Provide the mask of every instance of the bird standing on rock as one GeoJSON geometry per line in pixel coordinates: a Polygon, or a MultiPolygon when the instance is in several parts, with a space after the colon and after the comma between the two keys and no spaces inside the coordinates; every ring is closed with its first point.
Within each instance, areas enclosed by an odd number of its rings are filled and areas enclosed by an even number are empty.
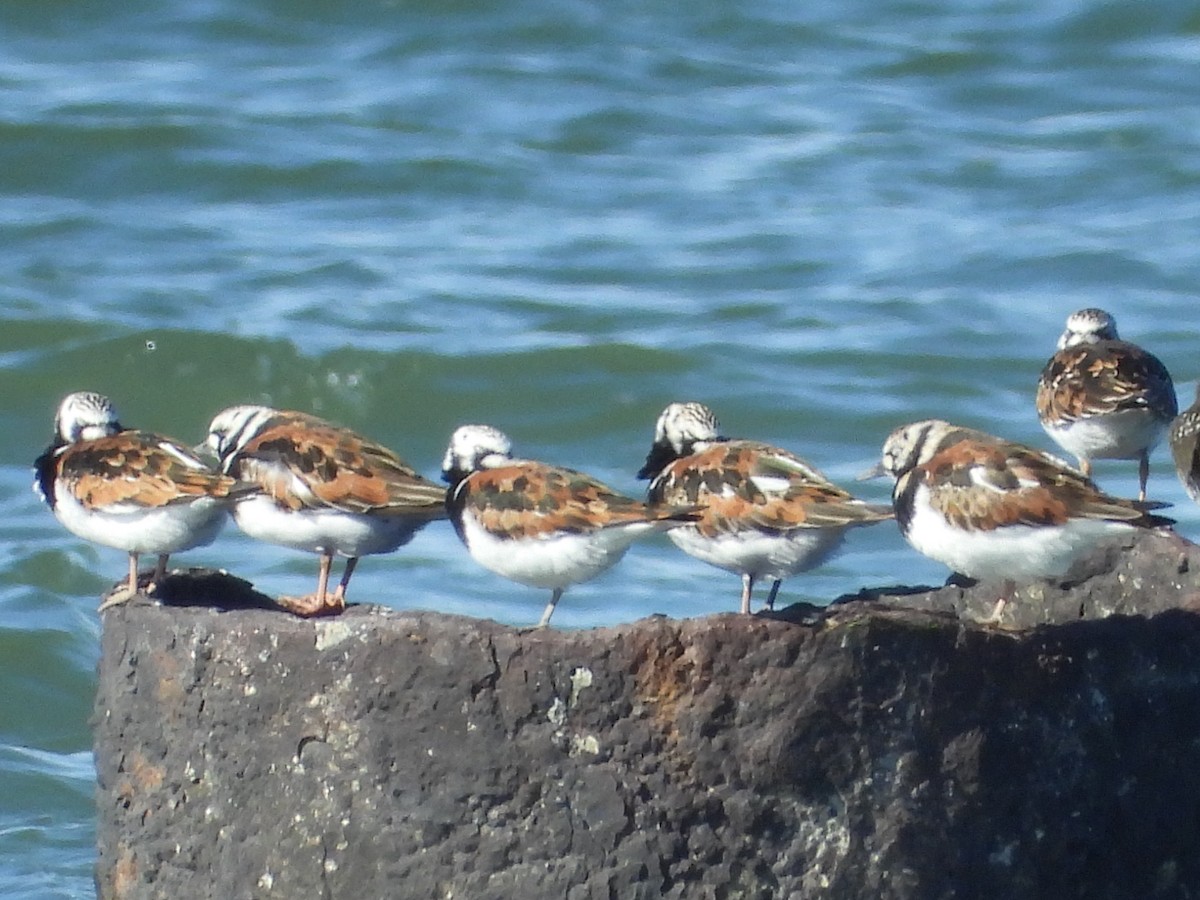
{"type": "Polygon", "coordinates": [[[221,471],[259,487],[258,495],[237,505],[232,512],[239,529],[258,539],[320,555],[317,589],[312,595],[278,598],[279,605],[300,616],[338,613],[344,608],[348,583],[360,556],[390,552],[405,544],[428,522],[446,517],[443,487],[422,477],[387,448],[349,430],[308,414],[247,404],[222,410],[211,422],[205,445],[219,458],[221,471]],[[334,554],[348,557],[342,580],[331,594],[327,588],[334,554]]]}
{"type": "Polygon", "coordinates": [[[454,527],[473,558],[485,568],[519,583],[553,591],[537,627],[546,627],[566,587],[594,578],[618,562],[636,538],[673,527],[696,517],[695,510],[666,507],[654,508],[620,494],[585,473],[536,461],[512,458],[510,440],[502,431],[486,425],[462,425],[452,434],[443,462],[443,478],[450,486],[446,501],[454,527]]]}
{"type": "Polygon", "coordinates": [[[1079,557],[1105,539],[1131,534],[1135,529],[1168,526],[1173,521],[1150,512],[1167,504],[1113,498],[1103,493],[1088,479],[1050,455],[1021,444],[939,420],[924,420],[896,428],[883,443],[881,463],[872,474],[889,474],[894,478],[893,503],[902,533],[916,550],[973,579],[1002,579],[1006,588],[990,619],[997,622],[1015,582],[1062,577],[1079,557]]]}
{"type": "Polygon", "coordinates": [[[1090,478],[1092,459],[1137,459],[1139,463],[1139,500],[1145,500],[1149,469],[1149,455],[1178,411],[1174,385],[1165,365],[1156,357],[1135,344],[1119,339],[1114,318],[1102,309],[1089,308],[1074,312],[1067,320],[1065,330],[1057,342],[1058,349],[1041,372],[1036,395],[1036,405],[1041,426],[1063,448],[1078,458],[1081,472],[1090,478]]]}
{"type": "Polygon", "coordinates": [[[87,540],[128,552],[129,561],[128,579],[124,589],[107,596],[99,609],[103,610],[133,598],[139,591],[138,559],[141,554],[156,554],[159,560],[149,583],[150,590],[164,579],[169,555],[212,543],[224,523],[228,509],[257,491],[209,468],[193,451],[174,439],[150,432],[124,429],[109,398],[95,392],[78,392],[67,395],[58,408],[52,443],[35,461],[35,489],[67,530],[87,540]]]}
{"type": "Polygon", "coordinates": [[[741,613],[749,613],[753,586],[758,579],[770,578],[773,582],[765,605],[773,609],[781,581],[790,575],[813,568],[831,557],[839,548],[848,529],[893,518],[891,507],[867,504],[838,487],[808,463],[791,452],[756,441],[728,439],[720,435],[720,425],[713,411],[699,402],[670,403],[658,417],[652,447],[638,477],[652,479],[647,494],[652,505],[695,505],[702,511],[697,521],[669,531],[668,538],[690,556],[742,576],[741,613]]]}

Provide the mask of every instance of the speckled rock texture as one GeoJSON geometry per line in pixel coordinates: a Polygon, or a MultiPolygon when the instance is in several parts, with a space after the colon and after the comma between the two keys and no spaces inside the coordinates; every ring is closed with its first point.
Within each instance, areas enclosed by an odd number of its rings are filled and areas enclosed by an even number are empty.
{"type": "Polygon", "coordinates": [[[105,613],[95,725],[99,825],[98,892],[101,898],[412,898],[422,900],[637,900],[641,898],[1089,898],[1200,897],[1200,638],[1199,548],[1173,536],[1150,535],[1130,546],[1100,552],[1073,574],[1074,585],[1025,587],[1009,604],[1001,628],[976,624],[996,601],[997,585],[866,592],[823,609],[797,605],[770,617],[725,615],[682,621],[651,618],[620,627],[576,632],[515,630],[490,621],[359,606],[336,618],[304,621],[273,610],[232,578],[179,576],[163,587],[169,606],[138,602],[105,613]]]}

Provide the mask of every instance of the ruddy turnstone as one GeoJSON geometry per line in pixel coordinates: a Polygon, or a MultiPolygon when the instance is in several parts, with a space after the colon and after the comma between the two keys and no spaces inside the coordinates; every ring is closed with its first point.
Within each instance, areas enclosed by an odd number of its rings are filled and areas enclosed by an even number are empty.
{"type": "MultiPolygon", "coordinates": [[[[1129,534],[1136,528],[1153,528],[1172,524],[1172,520],[1149,512],[1166,504],[1113,498],[1101,492],[1091,481],[1053,456],[1026,446],[939,420],[925,420],[903,426],[890,433],[883,446],[881,464],[873,474],[889,474],[894,478],[893,503],[901,531],[914,549],[973,579],[998,579],[1004,582],[1006,596],[1017,581],[1062,577],[1076,559],[1106,538],[1129,534]]],[[[1006,598],[1002,595],[991,618],[998,621],[1006,598]]]]}
{"type": "Polygon", "coordinates": [[[170,438],[149,432],[123,429],[110,399],[95,392],[78,392],[67,395],[58,407],[52,443],[35,461],[35,489],[67,530],[87,540],[126,551],[129,557],[128,581],[124,589],[109,596],[100,607],[101,611],[129,599],[138,593],[138,561],[140,554],[157,554],[158,560],[151,584],[159,584],[165,575],[169,555],[211,543],[223,524],[230,504],[250,491],[230,477],[214,472],[187,447],[170,438]]]}
{"type": "Polygon", "coordinates": [[[1200,502],[1200,385],[1198,385],[1196,399],[1190,407],[1178,415],[1171,424],[1168,438],[1177,473],[1187,492],[1194,501],[1200,502]]]}
{"type": "Polygon", "coordinates": [[[213,418],[205,444],[218,456],[222,472],[259,486],[262,493],[236,505],[232,513],[239,528],[253,538],[320,555],[317,589],[311,596],[279,598],[280,606],[302,616],[336,613],[344,608],[347,585],[360,556],[389,552],[408,542],[427,522],[445,517],[445,488],[420,476],[390,450],[351,431],[306,413],[245,404],[223,410],[213,418]],[[334,554],[348,557],[343,577],[332,594],[327,588],[334,554]]]}
{"type": "Polygon", "coordinates": [[[1078,458],[1082,474],[1091,477],[1091,460],[1099,458],[1139,460],[1139,499],[1145,500],[1150,453],[1178,411],[1173,381],[1162,361],[1133,343],[1119,340],[1114,318],[1102,309],[1088,308],[1072,313],[1057,343],[1057,351],[1042,370],[1037,389],[1036,406],[1042,427],[1065,450],[1078,458]]]}
{"type": "Polygon", "coordinates": [[[698,521],[669,531],[668,538],[687,554],[742,576],[741,612],[749,614],[752,589],[758,579],[771,578],[773,583],[765,605],[771,610],[783,578],[819,565],[837,551],[848,528],[893,518],[891,507],[866,504],[830,482],[822,473],[791,452],[759,442],[722,438],[718,421],[712,410],[698,402],[670,403],[657,419],[653,444],[638,477],[652,479],[647,493],[651,506],[697,505],[702,511],[698,521]]]}
{"type": "Polygon", "coordinates": [[[665,507],[651,509],[639,501],[620,494],[586,474],[530,460],[512,458],[510,439],[497,429],[483,425],[462,425],[452,434],[443,462],[443,477],[450,486],[446,501],[454,527],[473,558],[486,568],[519,583],[553,591],[537,627],[546,627],[566,587],[595,577],[618,562],[635,539],[650,532],[667,529],[695,517],[694,510],[665,507]]]}

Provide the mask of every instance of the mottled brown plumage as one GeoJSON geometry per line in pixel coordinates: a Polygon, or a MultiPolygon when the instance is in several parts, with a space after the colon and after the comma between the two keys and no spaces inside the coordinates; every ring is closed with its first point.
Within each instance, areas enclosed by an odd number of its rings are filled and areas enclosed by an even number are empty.
{"type": "Polygon", "coordinates": [[[765,604],[772,609],[782,579],[820,564],[836,551],[847,528],[875,523],[892,517],[890,508],[866,504],[835,485],[798,455],[767,444],[748,440],[730,440],[722,436],[715,413],[701,403],[670,403],[656,422],[655,437],[639,476],[651,479],[647,497],[651,504],[694,505],[701,511],[699,521],[671,531],[668,536],[681,550],[697,558],[742,576],[741,610],[748,614],[755,580],[769,577],[773,584],[765,604]]]}
{"type": "Polygon", "coordinates": [[[876,522],[893,517],[890,509],[866,504],[827,480],[802,459],[782,449],[754,441],[729,440],[669,463],[650,485],[649,496],[651,504],[694,505],[700,507],[700,519],[693,525],[703,537],[713,537],[746,529],[765,530],[780,533],[795,529],[837,527],[876,522]],[[787,483],[780,490],[764,491],[757,479],[764,483],[781,481],[787,483]]]}
{"type": "Polygon", "coordinates": [[[512,459],[510,441],[501,431],[486,425],[464,425],[454,431],[443,461],[443,477],[450,485],[446,503],[456,531],[474,559],[488,569],[520,583],[553,591],[538,626],[546,627],[566,587],[595,577],[617,563],[638,536],[678,526],[697,517],[694,508],[653,507],[621,494],[584,473],[532,460],[512,459]]]}
{"type": "Polygon", "coordinates": [[[1194,500],[1200,503],[1200,387],[1198,387],[1196,398],[1191,406],[1175,418],[1169,430],[1169,443],[1177,473],[1188,494],[1194,500]]]}
{"type": "Polygon", "coordinates": [[[71,448],[56,458],[57,492],[68,489],[84,507],[95,509],[122,504],[131,504],[145,508],[155,508],[178,503],[185,503],[202,496],[224,499],[241,490],[236,479],[208,469],[194,467],[201,462],[196,457],[190,466],[185,461],[183,445],[173,441],[171,451],[165,449],[167,438],[145,431],[126,431],[115,435],[90,441],[71,448]]]}
{"type": "Polygon", "coordinates": [[[169,555],[212,542],[223,523],[228,506],[255,493],[257,489],[208,468],[189,448],[170,438],[146,431],[126,430],[120,424],[109,399],[91,392],[77,392],[65,397],[57,413],[53,443],[35,460],[35,487],[63,524],[74,533],[89,540],[126,551],[129,557],[129,577],[125,588],[105,601],[102,610],[132,597],[139,591],[138,558],[145,552],[159,556],[151,584],[156,584],[164,578],[169,555]]]}
{"type": "Polygon", "coordinates": [[[1171,378],[1160,360],[1136,345],[1121,341],[1102,341],[1097,343],[1073,346],[1058,352],[1048,361],[1042,373],[1036,398],[1036,406],[1040,420],[1064,423],[1088,417],[1106,415],[1124,410],[1143,409],[1162,418],[1176,403],[1171,378]]]}
{"type": "Polygon", "coordinates": [[[242,530],[259,539],[316,553],[320,556],[317,591],[308,596],[279,598],[282,606],[302,616],[335,613],[344,608],[346,588],[359,556],[389,552],[408,542],[425,523],[446,517],[444,488],[422,477],[389,449],[354,432],[306,413],[258,406],[236,406],[222,411],[211,422],[207,443],[220,459],[223,472],[260,487],[264,497],[238,506],[233,517],[242,530]],[[336,590],[330,594],[327,584],[334,554],[349,557],[344,574],[336,590]]]}
{"type": "Polygon", "coordinates": [[[1160,360],[1137,345],[1119,339],[1114,319],[1101,309],[1084,309],[1072,314],[1058,343],[1058,350],[1046,364],[1039,379],[1035,400],[1039,420],[1046,432],[1066,450],[1078,458],[1083,474],[1091,475],[1091,460],[1099,458],[1139,460],[1139,499],[1145,499],[1149,470],[1149,455],[1178,410],[1172,378],[1160,360]]]}
{"type": "Polygon", "coordinates": [[[1089,479],[1039,451],[1011,442],[1002,441],[980,432],[959,428],[957,439],[901,476],[900,493],[912,491],[918,483],[928,489],[931,504],[953,526],[968,531],[989,531],[1012,525],[1062,525],[1076,517],[1127,521],[1137,524],[1149,524],[1146,505],[1103,495],[1089,479]]]}
{"type": "Polygon", "coordinates": [[[238,449],[227,471],[240,479],[256,482],[280,505],[292,510],[332,507],[360,513],[417,516],[433,519],[444,517],[444,488],[422,477],[389,449],[348,430],[302,412],[279,411],[265,421],[257,433],[238,449]]]}
{"type": "Polygon", "coordinates": [[[461,490],[461,504],[475,516],[481,526],[495,535],[509,539],[538,538],[564,533],[580,534],[617,525],[678,518],[678,509],[650,509],[646,504],[616,492],[594,478],[578,471],[531,461],[522,461],[510,466],[479,471],[469,476],[461,490]]]}
{"type": "Polygon", "coordinates": [[[939,420],[927,420],[896,428],[884,443],[880,471],[894,476],[893,503],[902,533],[917,550],[972,578],[1001,580],[1006,585],[992,617],[997,620],[1016,581],[1061,577],[1076,559],[1104,540],[1130,533],[1133,529],[1170,526],[1171,520],[1151,513],[1164,504],[1120,499],[1104,494],[1091,481],[1056,458],[1027,446],[939,420]]]}

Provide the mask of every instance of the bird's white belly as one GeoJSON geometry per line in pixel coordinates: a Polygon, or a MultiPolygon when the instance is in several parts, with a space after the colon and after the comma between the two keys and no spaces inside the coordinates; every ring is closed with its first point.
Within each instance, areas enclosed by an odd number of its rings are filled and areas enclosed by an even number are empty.
{"type": "Polygon", "coordinates": [[[752,530],[723,534],[715,538],[705,538],[694,526],[682,526],[667,532],[673,543],[686,553],[705,562],[738,574],[749,574],[757,580],[767,578],[780,580],[815,567],[830,558],[840,547],[846,528],[795,529],[785,534],[770,534],[752,530]]]}
{"type": "Polygon", "coordinates": [[[486,531],[469,515],[465,515],[462,522],[463,538],[473,558],[482,566],[521,584],[555,590],[593,578],[618,562],[636,538],[655,529],[646,523],[611,527],[583,534],[562,534],[541,538],[512,539],[500,538],[486,531]]]}
{"type": "Polygon", "coordinates": [[[389,552],[408,542],[425,523],[418,519],[395,516],[373,516],[327,509],[291,511],[281,508],[267,496],[256,496],[238,503],[232,511],[235,522],[242,531],[254,538],[294,549],[320,553],[335,553],[349,558],[389,552]]]}
{"type": "Polygon", "coordinates": [[[1044,430],[1064,449],[1077,457],[1089,459],[1136,459],[1144,449],[1151,450],[1159,443],[1167,424],[1147,410],[1134,409],[1113,413],[1106,416],[1080,419],[1062,426],[1043,423],[1044,430]]]}
{"type": "Polygon", "coordinates": [[[1056,526],[1011,525],[992,530],[965,531],[953,527],[922,498],[923,488],[915,498],[914,513],[906,537],[912,546],[924,555],[944,563],[956,572],[977,579],[1010,579],[1018,581],[1062,577],[1078,557],[1106,539],[1131,532],[1134,527],[1126,523],[1094,519],[1077,519],[1056,526]]]}
{"type": "Polygon", "coordinates": [[[130,506],[123,509],[119,506],[109,510],[90,510],[81,505],[68,490],[57,491],[54,511],[58,519],[69,531],[86,540],[125,551],[143,554],[171,554],[212,543],[225,522],[226,510],[223,502],[206,497],[190,502],[149,509],[130,506]]]}

